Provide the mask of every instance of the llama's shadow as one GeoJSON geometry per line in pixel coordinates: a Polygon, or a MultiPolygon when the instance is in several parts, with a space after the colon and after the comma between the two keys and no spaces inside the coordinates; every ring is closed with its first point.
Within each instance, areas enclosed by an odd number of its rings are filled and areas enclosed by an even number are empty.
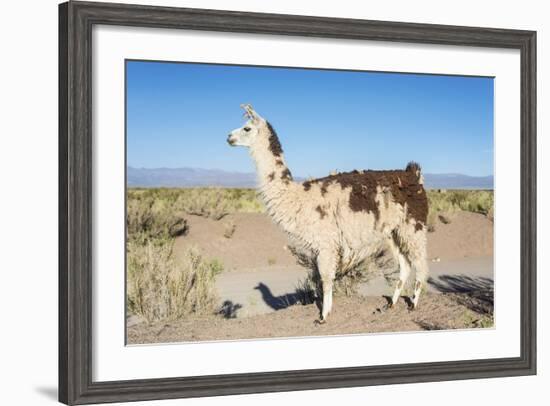
{"type": "Polygon", "coordinates": [[[494,304],[494,282],[492,278],[482,277],[472,277],[464,275],[443,275],[437,279],[431,278],[427,281],[431,286],[441,293],[456,293],[458,303],[478,313],[485,314],[493,312],[494,304]]]}
{"type": "Polygon", "coordinates": [[[298,293],[290,293],[278,296],[274,296],[271,290],[268,286],[261,282],[253,289],[259,290],[262,296],[263,301],[270,307],[276,311],[284,309],[297,304],[302,304],[302,296],[298,293]]]}
{"type": "Polygon", "coordinates": [[[494,288],[494,282],[492,278],[482,277],[472,277],[465,275],[441,275],[437,279],[431,278],[429,279],[428,283],[437,290],[442,293],[467,293],[483,291],[484,292],[492,292],[494,288]]]}

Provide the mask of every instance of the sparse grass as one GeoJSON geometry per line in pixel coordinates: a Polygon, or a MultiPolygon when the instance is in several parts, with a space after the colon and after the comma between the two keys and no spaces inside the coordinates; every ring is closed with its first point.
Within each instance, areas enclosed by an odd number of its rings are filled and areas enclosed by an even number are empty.
{"type": "Polygon", "coordinates": [[[256,196],[256,191],[252,189],[199,188],[134,188],[128,190],[128,205],[130,205],[130,201],[135,200],[151,199],[156,202],[162,202],[174,212],[180,212],[185,214],[200,215],[218,220],[230,213],[256,213],[263,212],[264,208],[256,196]]]}
{"type": "Polygon", "coordinates": [[[493,207],[494,202],[493,195],[493,191],[483,190],[450,190],[444,191],[430,190],[427,192],[430,210],[434,212],[454,212],[459,210],[480,213],[486,215],[493,207]]]}
{"type": "Polygon", "coordinates": [[[480,315],[473,312],[469,310],[466,310],[463,316],[465,326],[472,328],[492,328],[494,325],[494,314],[490,313],[480,315]]]}
{"type": "Polygon", "coordinates": [[[269,266],[272,266],[276,264],[276,259],[271,257],[269,258],[268,258],[267,262],[269,266]]]}
{"type": "Polygon", "coordinates": [[[173,255],[173,241],[159,243],[153,239],[143,243],[132,241],[128,242],[127,303],[128,311],[134,314],[141,315],[150,323],[163,320],[170,320],[184,317],[190,314],[208,314],[215,311],[216,297],[214,289],[214,282],[217,275],[222,272],[223,267],[219,261],[204,259],[195,248],[189,249],[178,261],[173,255]]]}
{"type": "Polygon", "coordinates": [[[494,327],[494,316],[492,315],[484,315],[476,321],[474,322],[477,327],[484,328],[490,328],[494,327]]]}
{"type": "Polygon", "coordinates": [[[428,190],[427,193],[429,205],[428,221],[428,230],[433,232],[438,221],[447,224],[450,222],[448,215],[458,211],[465,211],[483,214],[492,220],[493,215],[494,197],[493,191],[485,190],[428,190]]]}

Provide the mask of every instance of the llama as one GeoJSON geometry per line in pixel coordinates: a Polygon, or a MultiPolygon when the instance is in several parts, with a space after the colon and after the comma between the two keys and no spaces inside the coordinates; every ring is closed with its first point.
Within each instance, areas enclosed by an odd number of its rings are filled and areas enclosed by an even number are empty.
{"type": "Polygon", "coordinates": [[[428,275],[426,225],[428,206],[427,198],[419,165],[413,162],[409,163],[405,170],[375,171],[370,170],[342,173],[300,183],[294,181],[285,161],[280,141],[273,127],[248,104],[242,106],[248,119],[243,127],[233,130],[229,135],[227,141],[231,146],[247,146],[256,166],[259,183],[259,195],[272,219],[287,233],[293,246],[300,252],[307,252],[317,265],[322,287],[322,306],[320,323],[325,323],[331,310],[334,279],[338,272],[345,272],[362,263],[382,247],[388,247],[399,263],[399,278],[389,308],[399,300],[403,288],[413,268],[416,274],[412,304],[413,309],[417,307],[420,293],[428,275]]]}

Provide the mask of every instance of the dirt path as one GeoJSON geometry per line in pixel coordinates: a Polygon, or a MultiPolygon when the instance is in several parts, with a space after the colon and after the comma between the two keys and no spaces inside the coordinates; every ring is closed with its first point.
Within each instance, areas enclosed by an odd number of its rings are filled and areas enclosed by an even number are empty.
{"type": "MultiPolygon", "coordinates": [[[[298,303],[300,299],[295,292],[298,285],[307,275],[307,270],[298,266],[276,267],[265,267],[253,273],[249,270],[240,272],[236,271],[223,274],[219,276],[216,285],[221,304],[231,317],[245,317],[277,311],[298,303]]],[[[492,284],[493,272],[493,261],[492,257],[457,259],[430,263],[430,280],[428,284],[428,291],[433,293],[450,292],[468,292],[476,289],[485,284],[492,284]]],[[[359,290],[360,295],[379,297],[393,294],[393,287],[389,286],[383,277],[378,277],[361,286],[359,290]]]]}

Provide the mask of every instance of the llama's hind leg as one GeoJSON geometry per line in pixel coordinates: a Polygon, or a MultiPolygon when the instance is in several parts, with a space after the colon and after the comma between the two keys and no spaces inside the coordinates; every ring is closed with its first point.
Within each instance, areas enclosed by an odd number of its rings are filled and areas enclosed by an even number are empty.
{"type": "Polygon", "coordinates": [[[397,282],[391,301],[388,305],[389,308],[393,307],[396,304],[400,297],[402,290],[408,279],[411,271],[410,265],[407,259],[401,250],[395,239],[390,238],[388,242],[389,247],[394,257],[398,260],[399,274],[399,279],[397,282]]]}
{"type": "Polygon", "coordinates": [[[400,230],[396,237],[396,242],[400,250],[405,256],[415,273],[414,295],[412,299],[412,305],[413,309],[417,308],[420,294],[424,286],[428,276],[429,270],[427,258],[427,242],[426,233],[423,229],[418,231],[407,228],[406,231],[400,230]]]}
{"type": "Polygon", "coordinates": [[[428,275],[429,270],[426,256],[422,255],[421,257],[415,259],[413,263],[413,267],[415,271],[415,276],[414,295],[412,301],[413,310],[417,308],[420,294],[425,285],[428,275]]]}
{"type": "Polygon", "coordinates": [[[398,250],[396,254],[398,260],[399,266],[399,279],[395,288],[390,307],[395,305],[399,299],[403,288],[407,281],[409,277],[411,272],[411,268],[409,263],[405,256],[398,250]]]}

